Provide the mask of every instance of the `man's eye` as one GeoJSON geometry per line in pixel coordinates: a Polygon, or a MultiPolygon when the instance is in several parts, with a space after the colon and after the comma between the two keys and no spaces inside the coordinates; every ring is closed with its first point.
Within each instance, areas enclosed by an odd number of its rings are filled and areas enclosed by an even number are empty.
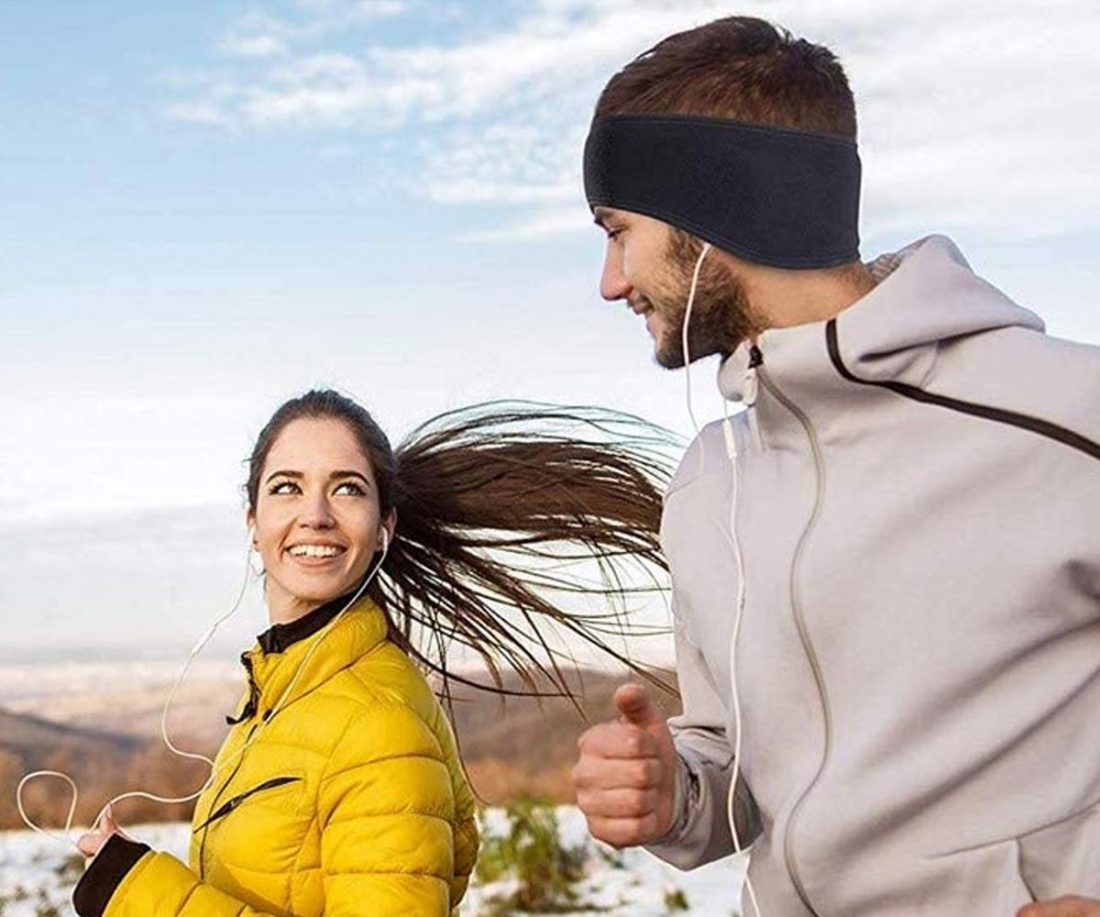
{"type": "Polygon", "coordinates": [[[623,230],[621,229],[608,229],[606,233],[608,240],[616,240],[621,234],[623,230]]]}
{"type": "Polygon", "coordinates": [[[291,481],[276,482],[269,490],[269,495],[282,495],[300,492],[297,484],[291,481]]]}

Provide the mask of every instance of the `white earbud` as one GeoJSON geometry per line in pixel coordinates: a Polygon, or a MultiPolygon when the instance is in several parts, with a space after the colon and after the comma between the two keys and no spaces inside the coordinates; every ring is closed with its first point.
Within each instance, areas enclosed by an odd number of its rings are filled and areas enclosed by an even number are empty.
{"type": "Polygon", "coordinates": [[[389,535],[388,530],[384,527],[381,528],[382,550],[383,554],[388,553],[389,545],[389,535]]]}

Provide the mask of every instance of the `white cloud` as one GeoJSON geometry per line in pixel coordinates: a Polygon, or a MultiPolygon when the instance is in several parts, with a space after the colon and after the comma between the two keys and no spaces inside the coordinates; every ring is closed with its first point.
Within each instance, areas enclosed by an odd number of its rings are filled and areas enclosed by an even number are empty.
{"type": "MultiPolygon", "coordinates": [[[[423,125],[431,140],[409,157],[409,186],[437,202],[508,204],[546,208],[546,215],[524,214],[509,235],[563,224],[559,216],[580,195],[579,156],[586,124],[598,91],[610,73],[666,35],[730,12],[727,4],[713,0],[538,0],[499,8],[519,13],[494,29],[462,30],[459,17],[451,40],[384,44],[372,29],[379,15],[462,16],[462,5],[312,1],[300,3],[302,18],[294,23],[253,14],[237,25],[239,40],[256,49],[292,48],[286,54],[242,60],[246,68],[203,96],[169,108],[170,118],[256,128],[332,127],[347,130],[387,130],[409,124],[423,125]],[[336,50],[334,26],[364,36],[362,51],[336,50]]],[[[740,12],[763,15],[838,51],[857,91],[865,165],[865,214],[878,227],[916,227],[941,221],[1013,234],[1095,224],[1100,180],[1092,164],[1100,159],[1100,128],[1083,114],[1095,109],[1100,70],[1088,42],[1100,22],[1100,9],[1086,0],[1016,4],[1010,7],[984,0],[961,6],[938,0],[919,5],[863,0],[824,4],[746,0],[740,12]]]]}
{"type": "Polygon", "coordinates": [[[287,47],[284,41],[274,34],[229,35],[219,44],[219,50],[228,55],[247,58],[261,58],[281,55],[287,53],[287,47]]]}
{"type": "Polygon", "coordinates": [[[260,59],[284,56],[291,52],[292,47],[319,41],[350,28],[361,28],[373,22],[398,16],[406,12],[410,6],[405,0],[299,0],[294,4],[297,16],[283,17],[272,15],[267,9],[254,8],[242,15],[218,44],[218,50],[229,58],[260,59]]]}

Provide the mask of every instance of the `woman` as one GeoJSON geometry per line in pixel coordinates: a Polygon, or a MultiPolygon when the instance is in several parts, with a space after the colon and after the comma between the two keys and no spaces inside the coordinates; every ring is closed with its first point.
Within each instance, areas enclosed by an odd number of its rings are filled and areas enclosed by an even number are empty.
{"type": "Polygon", "coordinates": [[[478,849],[474,805],[447,719],[416,663],[441,673],[445,698],[449,691],[448,646],[455,640],[481,655],[501,688],[500,669],[511,666],[533,689],[540,674],[568,694],[542,626],[548,620],[610,652],[601,633],[624,633],[625,623],[567,613],[553,598],[578,592],[625,597],[624,563],[661,567],[655,535],[660,512],[658,481],[666,474],[657,438],[634,419],[599,411],[490,406],[447,414],[417,430],[395,453],[381,429],[361,406],[333,391],[312,391],[281,406],[261,432],[250,459],[247,520],[265,571],[265,591],[271,626],[242,658],[249,688],[195,811],[188,865],[123,836],[110,814],[79,845],[92,860],[73,897],[82,917],[166,917],[170,915],[445,915],[455,910],[465,891],[478,849]],[[561,563],[578,556],[570,541],[600,563],[604,586],[585,585],[561,572],[561,563]],[[542,559],[533,568],[512,562],[517,558],[542,559]]]}

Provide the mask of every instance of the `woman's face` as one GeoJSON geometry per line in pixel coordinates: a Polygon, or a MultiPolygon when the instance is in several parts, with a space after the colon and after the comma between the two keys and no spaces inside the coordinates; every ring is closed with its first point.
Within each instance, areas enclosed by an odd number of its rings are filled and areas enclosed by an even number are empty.
{"type": "Polygon", "coordinates": [[[289,423],[271,446],[260,476],[256,504],[247,521],[255,528],[254,543],[261,556],[266,573],[266,593],[270,619],[274,624],[294,620],[320,605],[352,590],[362,580],[376,551],[381,549],[382,525],[379,496],[370,462],[347,424],[337,419],[302,418],[289,423]]]}

